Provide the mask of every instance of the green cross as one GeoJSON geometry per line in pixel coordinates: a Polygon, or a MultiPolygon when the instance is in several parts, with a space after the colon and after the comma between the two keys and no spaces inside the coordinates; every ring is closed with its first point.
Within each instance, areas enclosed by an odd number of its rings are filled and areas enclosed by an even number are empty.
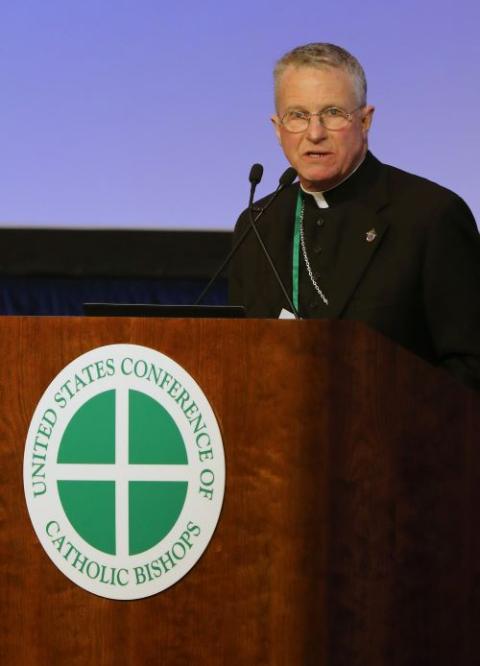
{"type": "Polygon", "coordinates": [[[170,531],[177,521],[185,502],[190,476],[185,442],[174,420],[162,405],[145,393],[120,387],[99,394],[85,402],[74,415],[67,426],[60,443],[57,461],[57,485],[61,503],[72,526],[85,541],[98,550],[114,555],[134,555],[145,551],[159,543],[170,531]]]}

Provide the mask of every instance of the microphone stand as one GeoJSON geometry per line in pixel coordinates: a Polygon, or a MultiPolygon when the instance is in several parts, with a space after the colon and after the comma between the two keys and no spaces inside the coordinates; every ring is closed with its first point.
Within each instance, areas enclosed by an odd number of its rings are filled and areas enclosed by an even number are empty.
{"type": "Polygon", "coordinates": [[[248,209],[250,224],[256,236],[264,255],[267,260],[279,286],[290,308],[296,319],[300,319],[299,314],[290,297],[280,276],[271,256],[266,247],[260,234],[254,219],[252,207],[254,194],[257,185],[260,180],[256,181],[251,179],[251,188],[248,209]]]}
{"type": "MultiPolygon", "coordinates": [[[[232,248],[215,273],[194,303],[194,305],[200,304],[213,285],[237,252],[252,228],[252,225],[248,225],[244,230],[236,243],[232,248]]],[[[279,180],[279,184],[277,188],[265,205],[258,211],[254,221],[256,224],[262,216],[275,200],[281,191],[287,186],[293,183],[297,175],[295,170],[290,166],[281,176],[279,180]]],[[[253,215],[253,209],[249,201],[250,215],[253,215]]],[[[251,194],[251,200],[253,200],[253,194],[251,194]]]]}

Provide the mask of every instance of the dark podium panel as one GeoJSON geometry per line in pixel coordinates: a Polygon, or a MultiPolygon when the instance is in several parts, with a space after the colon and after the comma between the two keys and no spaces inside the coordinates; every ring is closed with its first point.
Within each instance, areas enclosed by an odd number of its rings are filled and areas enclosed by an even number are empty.
{"type": "Polygon", "coordinates": [[[224,665],[417,666],[426,665],[471,666],[480,662],[480,402],[477,395],[358,323],[310,321],[243,321],[58,318],[11,318],[0,319],[0,480],[0,664],[4,665],[224,665]],[[37,540],[26,511],[22,475],[24,443],[33,411],[47,385],[66,364],[91,348],[114,343],[133,343],[157,349],[179,363],[196,379],[216,412],[225,445],[227,476],[225,500],[217,530],[204,555],[188,575],[171,588],[155,596],[137,601],[110,601],[81,590],[56,569],[37,540]]]}

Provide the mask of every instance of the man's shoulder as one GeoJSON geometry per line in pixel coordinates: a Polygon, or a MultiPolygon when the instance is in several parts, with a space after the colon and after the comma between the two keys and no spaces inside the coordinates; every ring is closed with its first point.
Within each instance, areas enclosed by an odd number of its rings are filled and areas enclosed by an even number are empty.
{"type": "Polygon", "coordinates": [[[386,164],[380,162],[380,167],[388,177],[389,189],[392,196],[398,195],[403,197],[407,196],[411,196],[413,200],[421,199],[426,202],[434,201],[441,205],[447,205],[453,203],[462,203],[466,205],[459,195],[448,188],[434,181],[427,178],[392,165],[386,164]]]}
{"type": "Polygon", "coordinates": [[[429,229],[436,228],[446,228],[454,223],[478,234],[477,228],[473,214],[464,200],[452,190],[422,176],[406,171],[394,166],[382,163],[377,160],[379,168],[387,184],[387,197],[391,214],[390,221],[401,222],[402,226],[414,225],[418,228],[420,224],[429,229]]]}

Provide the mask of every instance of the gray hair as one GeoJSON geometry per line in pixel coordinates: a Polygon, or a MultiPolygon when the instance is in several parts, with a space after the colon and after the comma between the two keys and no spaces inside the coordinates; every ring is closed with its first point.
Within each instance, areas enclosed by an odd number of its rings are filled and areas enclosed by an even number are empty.
{"type": "Polygon", "coordinates": [[[340,68],[349,73],[352,77],[359,105],[366,105],[367,93],[367,84],[364,70],[356,58],[343,48],[333,44],[327,43],[310,43],[295,48],[284,55],[278,60],[275,66],[274,71],[275,99],[278,100],[278,92],[280,79],[286,68],[290,66],[299,67],[308,67],[321,68],[326,66],[340,68]]]}

